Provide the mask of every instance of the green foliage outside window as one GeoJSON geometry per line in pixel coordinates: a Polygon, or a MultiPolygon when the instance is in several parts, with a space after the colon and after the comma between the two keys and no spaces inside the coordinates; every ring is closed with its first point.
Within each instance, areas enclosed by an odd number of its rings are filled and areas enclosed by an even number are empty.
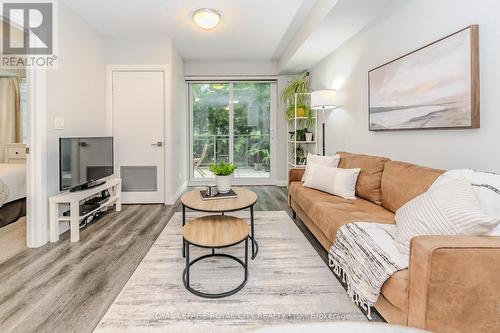
{"type": "MultiPolygon", "coordinates": [[[[229,84],[191,84],[191,90],[193,101],[193,154],[195,158],[200,157],[205,145],[207,145],[207,154],[201,165],[205,165],[229,160],[229,88],[229,84]]],[[[256,159],[249,153],[253,149],[270,149],[270,134],[269,130],[270,122],[270,105],[269,84],[265,83],[234,83],[233,99],[239,102],[233,104],[234,114],[234,148],[233,155],[235,164],[244,167],[252,166],[256,159]],[[253,119],[251,124],[249,118],[253,119]]]]}

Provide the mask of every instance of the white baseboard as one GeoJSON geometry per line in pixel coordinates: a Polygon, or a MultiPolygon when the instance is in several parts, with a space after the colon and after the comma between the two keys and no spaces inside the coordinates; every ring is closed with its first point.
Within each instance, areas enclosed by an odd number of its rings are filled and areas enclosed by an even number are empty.
{"type": "Polygon", "coordinates": [[[280,181],[276,181],[275,185],[278,186],[283,187],[287,187],[288,185],[288,181],[286,180],[278,180],[280,181]]]}
{"type": "Polygon", "coordinates": [[[187,188],[188,183],[186,180],[179,188],[175,194],[172,197],[168,198],[167,199],[166,204],[169,205],[174,205],[187,188]]]}

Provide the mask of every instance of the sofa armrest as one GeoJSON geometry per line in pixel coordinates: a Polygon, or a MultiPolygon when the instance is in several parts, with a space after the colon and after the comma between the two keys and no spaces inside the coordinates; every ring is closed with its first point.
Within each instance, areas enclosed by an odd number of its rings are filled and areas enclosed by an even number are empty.
{"type": "Polygon", "coordinates": [[[408,302],[408,325],[440,333],[449,332],[500,332],[500,237],[486,236],[420,236],[412,239],[410,252],[408,302]]]}
{"type": "Polygon", "coordinates": [[[291,182],[297,181],[301,181],[303,175],[305,171],[305,169],[303,168],[293,168],[289,170],[288,175],[288,184],[289,186],[291,182]]]}

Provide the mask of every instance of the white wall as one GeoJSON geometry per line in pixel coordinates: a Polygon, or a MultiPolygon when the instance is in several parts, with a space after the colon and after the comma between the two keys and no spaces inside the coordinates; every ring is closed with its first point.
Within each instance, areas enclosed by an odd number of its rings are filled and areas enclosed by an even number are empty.
{"type": "Polygon", "coordinates": [[[172,187],[166,201],[172,205],[182,192],[187,187],[188,171],[188,166],[187,162],[188,158],[188,121],[187,90],[184,75],[184,62],[173,44],[171,50],[171,81],[169,86],[170,96],[169,108],[170,112],[167,114],[168,124],[171,124],[167,144],[167,160],[171,161],[170,168],[167,175],[172,187]]]}
{"type": "Polygon", "coordinates": [[[185,66],[185,73],[186,77],[221,76],[272,76],[277,74],[277,61],[186,61],[185,66]]]}
{"type": "Polygon", "coordinates": [[[277,169],[277,182],[279,185],[283,185],[287,184],[288,174],[288,164],[287,160],[288,150],[288,123],[285,112],[285,108],[281,98],[281,91],[288,86],[295,75],[280,75],[277,80],[278,94],[277,126],[277,137],[276,143],[277,149],[276,157],[277,161],[276,165],[277,169]]]}
{"type": "Polygon", "coordinates": [[[163,37],[152,37],[150,38],[106,38],[106,60],[108,65],[165,65],[170,63],[171,49],[171,39],[163,37]]]}
{"type": "MultiPolygon", "coordinates": [[[[80,136],[99,136],[106,135],[106,102],[105,95],[106,89],[104,41],[100,34],[64,5],[60,3],[58,11],[59,26],[58,43],[58,68],[47,70],[47,129],[47,194],[50,196],[59,192],[59,166],[58,141],[59,137],[80,136]],[[54,120],[57,116],[65,119],[65,130],[54,130],[54,120]]],[[[39,221],[45,224],[47,233],[42,236],[48,242],[48,220],[40,219],[39,221]]],[[[66,231],[62,227],[61,232],[66,231]]]]}
{"type": "Polygon", "coordinates": [[[398,2],[386,16],[368,26],[324,60],[312,70],[312,89],[337,88],[340,96],[340,108],[331,112],[328,119],[327,132],[327,145],[328,153],[333,153],[338,150],[380,155],[395,159],[446,169],[468,167],[488,171],[500,172],[500,113],[498,109],[500,102],[498,90],[500,86],[500,21],[497,16],[500,11],[500,2],[496,0],[469,1],[465,0],[409,0],[398,2]],[[369,70],[472,24],[480,24],[481,129],[463,130],[437,130],[390,132],[368,132],[368,91],[367,74],[369,70]]]}

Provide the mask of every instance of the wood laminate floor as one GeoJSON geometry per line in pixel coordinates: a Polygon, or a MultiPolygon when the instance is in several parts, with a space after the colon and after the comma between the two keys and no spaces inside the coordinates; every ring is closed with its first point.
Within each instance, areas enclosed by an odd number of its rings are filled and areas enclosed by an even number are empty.
{"type": "MultiPolygon", "coordinates": [[[[0,265],[0,332],[92,332],[93,330],[128,280],[174,213],[181,210],[180,204],[172,206],[156,205],[124,205],[121,213],[111,212],[96,222],[81,230],[79,243],[69,243],[69,233],[64,234],[59,242],[36,249],[28,249],[0,265]]],[[[286,188],[271,186],[254,186],[249,188],[258,194],[259,200],[254,209],[267,211],[276,210],[284,210],[291,214],[287,204],[287,195],[286,188]]],[[[294,220],[304,234],[327,264],[327,253],[300,221],[294,220]]]]}

